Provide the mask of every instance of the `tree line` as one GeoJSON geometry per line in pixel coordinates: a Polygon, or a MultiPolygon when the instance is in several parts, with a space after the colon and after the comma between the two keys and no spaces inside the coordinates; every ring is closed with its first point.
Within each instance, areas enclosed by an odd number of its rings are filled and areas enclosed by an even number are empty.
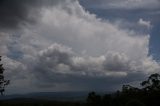
{"type": "MultiPolygon", "coordinates": [[[[3,65],[4,64],[0,64],[0,94],[3,95],[4,95],[5,90],[5,86],[9,84],[10,82],[10,80],[5,80],[4,75],[5,68],[4,70],[3,65]]],[[[1,61],[1,57],[3,56],[0,56],[0,63],[1,61]]]]}
{"type": "Polygon", "coordinates": [[[95,93],[97,92],[90,92],[88,95],[86,102],[87,106],[160,106],[160,75],[157,73],[150,75],[147,80],[144,81],[140,83],[141,87],[142,88],[137,88],[130,85],[124,85],[122,86],[122,90],[111,94],[106,94],[102,96],[97,94],[95,93]]]}

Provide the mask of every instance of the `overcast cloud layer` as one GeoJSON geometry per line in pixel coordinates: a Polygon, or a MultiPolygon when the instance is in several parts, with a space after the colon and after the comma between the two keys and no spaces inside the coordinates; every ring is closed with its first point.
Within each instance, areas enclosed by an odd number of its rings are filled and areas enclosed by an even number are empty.
{"type": "MultiPolygon", "coordinates": [[[[76,90],[74,91],[89,90],[117,90],[122,84],[129,83],[135,83],[140,81],[145,78],[149,74],[154,73],[159,71],[160,67],[158,63],[152,59],[152,56],[148,56],[150,34],[140,32],[136,30],[127,29],[127,25],[123,30],[120,26],[123,22],[113,23],[108,20],[104,20],[97,18],[95,14],[91,14],[82,7],[77,0],[55,0],[51,4],[49,1],[41,3],[37,1],[27,1],[22,3],[17,1],[13,4],[13,8],[9,8],[6,11],[6,7],[11,5],[8,0],[2,2],[7,6],[3,7],[7,14],[0,17],[0,22],[2,29],[0,33],[0,53],[3,57],[4,65],[6,69],[6,77],[11,80],[11,84],[8,88],[8,91],[12,92],[17,88],[19,92],[48,91],[69,91],[76,90]],[[37,10],[36,14],[33,14],[33,7],[37,10]],[[17,14],[11,14],[10,11],[15,11],[17,14]],[[21,10],[17,12],[16,8],[21,10]],[[33,23],[34,19],[37,23],[33,23]],[[33,18],[28,17],[33,15],[33,18]],[[22,18],[16,18],[22,16],[22,18]],[[19,24],[25,22],[25,24],[19,24]]],[[[140,18],[135,24],[138,28],[142,28],[149,31],[152,26],[150,21],[140,18]]],[[[3,13],[3,12],[0,8],[0,12],[3,13]]],[[[157,2],[159,1],[153,0],[157,2]]]]}
{"type": "Polygon", "coordinates": [[[109,9],[159,9],[160,7],[160,0],[93,0],[95,1],[91,0],[86,0],[88,1],[84,0],[79,0],[85,4],[86,1],[86,4],[91,5],[88,7],[93,8],[109,9]]]}

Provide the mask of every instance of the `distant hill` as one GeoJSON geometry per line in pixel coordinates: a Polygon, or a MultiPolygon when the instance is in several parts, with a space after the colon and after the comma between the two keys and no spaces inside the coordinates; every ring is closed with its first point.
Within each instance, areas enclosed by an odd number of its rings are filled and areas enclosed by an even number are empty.
{"type": "Polygon", "coordinates": [[[0,100],[4,100],[17,99],[21,99],[19,98],[24,99],[28,99],[26,100],[31,99],[32,99],[36,100],[34,99],[41,100],[50,100],[65,101],[85,101],[87,96],[89,92],[37,92],[35,93],[22,94],[18,94],[10,95],[0,96],[0,100]]]}

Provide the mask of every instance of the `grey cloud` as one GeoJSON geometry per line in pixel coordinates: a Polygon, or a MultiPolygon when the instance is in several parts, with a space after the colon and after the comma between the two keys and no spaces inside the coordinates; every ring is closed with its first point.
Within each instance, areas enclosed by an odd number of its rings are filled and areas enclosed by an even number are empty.
{"type": "MultiPolygon", "coordinates": [[[[125,83],[130,83],[136,81],[142,80],[145,76],[147,70],[151,68],[155,67],[152,62],[150,63],[146,62],[145,64],[148,64],[146,68],[146,66],[142,64],[138,65],[139,64],[133,64],[133,61],[129,60],[124,54],[118,53],[109,53],[104,56],[96,57],[82,57],[76,56],[76,55],[72,50],[71,48],[58,44],[55,43],[46,49],[40,51],[35,60],[36,64],[32,62],[29,63],[27,67],[33,66],[28,70],[30,70],[29,72],[33,74],[33,79],[32,83],[35,84],[34,86],[45,88],[50,87],[54,87],[58,85],[56,84],[65,84],[71,86],[73,90],[75,86],[76,87],[79,87],[86,90],[91,88],[98,89],[109,89],[115,86],[119,86],[125,83]],[[96,87],[99,86],[101,87],[96,87]]],[[[153,71],[155,70],[157,69],[153,69],[153,71]]],[[[159,69],[159,67],[156,68],[159,69]]]]}
{"type": "MultiPolygon", "coordinates": [[[[103,62],[103,58],[101,61],[100,59],[102,58],[97,58],[91,59],[91,57],[88,61],[82,57],[76,57],[78,58],[82,58],[80,59],[75,60],[76,56],[74,52],[69,48],[58,44],[53,44],[48,48],[40,52],[36,60],[37,64],[31,69],[32,74],[34,75],[36,80],[34,81],[40,81],[41,83],[40,85],[43,86],[48,85],[53,86],[57,83],[64,83],[77,84],[81,83],[86,80],[86,81],[89,80],[88,84],[93,81],[94,82],[93,80],[98,79],[102,76],[102,78],[106,76],[102,74],[106,73],[104,71],[103,73],[102,67],[103,67],[101,63],[99,63],[100,61],[103,62]]],[[[40,84],[36,85],[38,86],[40,84]]],[[[29,65],[28,68],[30,65],[29,63],[29,65]]],[[[110,77],[113,75],[109,76],[110,77]]],[[[87,83],[83,84],[84,85],[87,83]]]]}
{"type": "Polygon", "coordinates": [[[28,17],[28,14],[31,6],[31,8],[35,7],[33,6],[36,5],[36,2],[32,0],[16,0],[12,1],[8,0],[1,0],[0,3],[0,27],[4,29],[7,28],[14,28],[18,27],[19,24],[26,21],[29,21],[33,22],[31,18],[28,17]]]}
{"type": "MultiPolygon", "coordinates": [[[[39,59],[38,62],[41,62],[37,64],[41,64],[42,62],[43,66],[47,66],[52,69],[57,67],[58,69],[57,65],[62,64],[67,65],[71,64],[71,58],[70,58],[72,54],[72,52],[70,48],[60,45],[59,45],[55,43],[56,44],[51,45],[48,49],[44,49],[46,50],[40,52],[38,58],[39,59]]],[[[56,69],[55,70],[56,72],[56,69]]]]}
{"type": "Polygon", "coordinates": [[[91,0],[80,0],[80,2],[84,5],[89,8],[93,8],[106,9],[159,9],[160,5],[160,1],[158,0],[93,0],[95,1],[91,0]]]}
{"type": "Polygon", "coordinates": [[[105,70],[116,71],[130,71],[130,62],[131,62],[125,54],[121,53],[117,53],[111,52],[113,53],[109,53],[105,56],[108,56],[106,57],[106,61],[104,63],[105,70]]]}
{"type": "Polygon", "coordinates": [[[1,30],[4,29],[2,30],[9,29],[15,29],[27,23],[33,24],[34,23],[39,20],[40,12],[41,8],[44,7],[52,6],[58,3],[62,2],[62,0],[1,0],[0,3],[0,26],[1,30]]]}
{"type": "MultiPolygon", "coordinates": [[[[15,83],[14,87],[24,86],[22,85],[17,84],[24,78],[25,79],[24,84],[30,88],[31,86],[37,87],[36,89],[44,88],[45,89],[49,88],[55,90],[64,89],[84,89],[84,90],[93,88],[98,89],[106,88],[110,89],[115,88],[122,84],[141,80],[147,74],[154,72],[158,72],[160,68],[158,63],[148,56],[148,51],[149,35],[142,36],[135,30],[123,29],[114,23],[96,18],[95,15],[85,11],[81,5],[77,2],[67,2],[66,0],[66,4],[62,4],[57,7],[50,8],[46,8],[42,11],[42,16],[37,24],[29,27],[24,27],[20,37],[16,38],[16,40],[11,37],[7,47],[13,47],[13,49],[22,53],[22,57],[18,58],[12,58],[8,56],[9,52],[14,54],[16,51],[10,50],[4,55],[7,55],[9,59],[6,63],[10,63],[11,64],[5,68],[8,70],[8,77],[12,78],[15,83]],[[14,41],[16,41],[17,45],[12,45],[14,41]],[[86,50],[86,53],[81,54],[81,52],[86,50]]],[[[8,44],[4,43],[3,45],[8,44]]]]}

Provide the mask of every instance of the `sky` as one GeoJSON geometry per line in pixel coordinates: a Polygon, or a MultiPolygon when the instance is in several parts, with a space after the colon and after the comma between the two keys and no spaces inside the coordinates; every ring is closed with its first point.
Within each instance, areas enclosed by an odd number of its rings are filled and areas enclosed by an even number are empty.
{"type": "Polygon", "coordinates": [[[11,83],[6,89],[6,94],[37,92],[52,92],[75,91],[114,91],[120,89],[123,84],[129,84],[135,86],[139,86],[139,83],[147,78],[151,73],[159,73],[160,69],[160,64],[159,62],[160,58],[159,54],[160,50],[159,46],[160,35],[159,37],[160,29],[160,0],[11,0],[0,0],[0,55],[2,55],[2,62],[6,70],[4,74],[6,79],[10,79],[11,83]]]}

